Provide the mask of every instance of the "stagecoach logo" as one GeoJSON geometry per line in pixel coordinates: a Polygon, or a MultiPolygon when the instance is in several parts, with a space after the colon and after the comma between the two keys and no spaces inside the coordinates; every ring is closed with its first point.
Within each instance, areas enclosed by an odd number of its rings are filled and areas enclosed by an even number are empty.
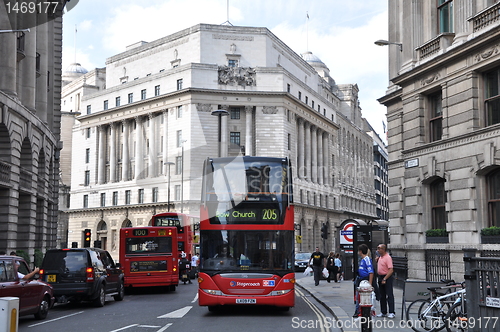
{"type": "Polygon", "coordinates": [[[275,281],[273,280],[263,280],[263,286],[266,287],[274,287],[275,285],[275,281]]]}
{"type": "Polygon", "coordinates": [[[240,287],[256,287],[260,286],[260,283],[258,282],[253,282],[255,283],[249,282],[242,282],[230,281],[230,286],[233,287],[237,286],[240,287]]]}

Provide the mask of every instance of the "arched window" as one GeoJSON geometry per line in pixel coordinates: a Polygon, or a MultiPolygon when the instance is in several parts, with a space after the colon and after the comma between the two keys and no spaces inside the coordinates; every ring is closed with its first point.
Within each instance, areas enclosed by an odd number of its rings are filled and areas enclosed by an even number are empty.
{"type": "Polygon", "coordinates": [[[431,183],[430,187],[431,201],[431,229],[445,229],[447,220],[447,214],[445,210],[446,196],[444,187],[445,179],[440,178],[431,183]]]}
{"type": "Polygon", "coordinates": [[[492,173],[487,177],[488,195],[488,226],[500,226],[500,168],[492,173]]]}

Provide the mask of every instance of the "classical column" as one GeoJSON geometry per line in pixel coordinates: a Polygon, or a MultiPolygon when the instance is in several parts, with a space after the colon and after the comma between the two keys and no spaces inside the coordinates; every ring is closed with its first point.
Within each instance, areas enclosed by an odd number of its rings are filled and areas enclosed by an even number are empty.
{"type": "Polygon", "coordinates": [[[305,175],[304,164],[304,150],[305,136],[304,131],[305,121],[301,118],[299,118],[297,122],[298,128],[298,139],[297,146],[298,144],[297,159],[298,170],[297,174],[299,178],[303,179],[305,175]]]}
{"type": "Polygon", "coordinates": [[[149,149],[148,153],[149,159],[148,157],[149,163],[149,176],[150,178],[158,176],[157,175],[156,168],[157,162],[157,158],[156,153],[157,155],[156,142],[156,134],[155,136],[156,128],[156,121],[154,115],[151,113],[148,114],[149,120],[149,149]]]}
{"type": "Polygon", "coordinates": [[[328,138],[328,133],[324,133],[322,138],[323,140],[323,152],[324,178],[324,184],[327,185],[329,184],[333,186],[334,184],[330,182],[331,177],[330,175],[332,171],[333,173],[333,169],[332,168],[336,165],[330,165],[329,145],[328,138]]]}
{"type": "Polygon", "coordinates": [[[253,154],[253,106],[245,106],[246,122],[245,146],[245,155],[250,156],[253,154]]]}
{"type": "MultiPolygon", "coordinates": [[[[37,28],[33,28],[30,32],[24,32],[24,48],[25,58],[18,63],[19,69],[18,75],[19,79],[19,96],[24,106],[28,108],[30,111],[35,112],[35,99],[36,93],[35,89],[36,85],[36,48],[37,28]]],[[[23,20],[29,27],[36,27],[36,15],[22,15],[23,20]]]]}
{"type": "MultiPolygon", "coordinates": [[[[0,33],[0,45],[3,45],[0,49],[0,90],[11,95],[16,95],[16,70],[17,64],[16,60],[17,54],[17,33],[11,32],[4,33],[0,33]]],[[[0,27],[7,29],[17,29],[14,24],[11,26],[8,15],[4,15],[4,11],[0,17],[0,27]]],[[[11,16],[15,16],[16,14],[12,12],[11,16]]]]}
{"type": "Polygon", "coordinates": [[[469,31],[469,22],[467,19],[473,15],[473,6],[475,6],[475,1],[469,0],[455,0],[453,5],[454,15],[455,16],[453,20],[455,36],[453,41],[454,43],[467,40],[468,35],[473,31],[469,31]]]}
{"type": "Polygon", "coordinates": [[[317,183],[318,174],[317,170],[318,166],[318,155],[317,136],[317,132],[318,128],[315,126],[311,126],[311,141],[310,139],[311,145],[311,176],[311,182],[316,183],[317,183]]]}
{"type": "Polygon", "coordinates": [[[105,183],[106,174],[105,170],[106,156],[106,129],[104,125],[99,125],[98,128],[99,141],[98,158],[98,184],[102,184],[105,183]]]}
{"type": "Polygon", "coordinates": [[[323,183],[323,174],[325,167],[323,155],[323,137],[322,139],[323,133],[318,127],[317,136],[317,141],[318,161],[318,169],[317,180],[320,185],[324,184],[323,183]]]}
{"type": "Polygon", "coordinates": [[[143,128],[142,130],[143,124],[142,119],[139,115],[135,118],[136,124],[136,131],[135,154],[135,179],[139,179],[143,178],[143,173],[142,175],[143,169],[143,128]]]}
{"type": "Polygon", "coordinates": [[[163,119],[163,148],[162,153],[164,166],[163,164],[163,174],[167,176],[167,171],[168,165],[164,164],[167,162],[174,162],[170,160],[168,160],[168,110],[164,110],[162,113],[163,119]]]}
{"type": "Polygon", "coordinates": [[[116,173],[117,161],[116,150],[117,152],[116,145],[116,130],[117,124],[115,123],[111,123],[110,126],[111,130],[110,145],[110,159],[109,157],[110,163],[110,182],[112,183],[116,182],[116,173]]]}
{"type": "MultiPolygon", "coordinates": [[[[227,157],[228,155],[228,116],[221,116],[221,157],[227,157]]],[[[226,106],[221,107],[227,110],[226,106]]]]}
{"type": "Polygon", "coordinates": [[[129,140],[130,130],[129,123],[126,119],[122,120],[123,130],[123,146],[122,167],[122,181],[128,181],[129,179],[129,158],[130,160],[129,153],[129,140]]]}
{"type": "Polygon", "coordinates": [[[306,180],[310,181],[311,179],[311,130],[310,125],[307,121],[304,126],[305,134],[304,146],[305,152],[304,164],[305,172],[305,176],[306,180]]]}
{"type": "MultiPolygon", "coordinates": [[[[36,80],[36,98],[35,103],[37,116],[44,122],[47,122],[47,83],[48,61],[48,36],[47,23],[36,26],[36,30],[37,34],[36,43],[36,48],[39,55],[39,67],[37,75],[38,77],[36,80]]],[[[47,14],[38,14],[40,20],[41,20],[40,16],[47,14]]]]}

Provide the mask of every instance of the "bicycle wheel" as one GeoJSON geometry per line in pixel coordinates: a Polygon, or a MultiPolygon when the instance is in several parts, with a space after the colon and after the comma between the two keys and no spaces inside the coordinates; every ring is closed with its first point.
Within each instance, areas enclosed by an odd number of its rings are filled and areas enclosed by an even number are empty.
{"type": "Polygon", "coordinates": [[[419,332],[425,332],[431,330],[425,322],[426,320],[421,317],[421,313],[430,305],[430,301],[423,299],[418,299],[411,303],[408,307],[406,311],[406,315],[407,323],[414,331],[419,332]]]}
{"type": "Polygon", "coordinates": [[[407,310],[407,322],[415,332],[424,332],[428,331],[435,332],[442,330],[446,326],[445,321],[445,316],[449,308],[448,304],[444,304],[440,310],[437,306],[437,304],[424,299],[418,299],[410,304],[407,310]]]}
{"type": "Polygon", "coordinates": [[[449,310],[445,318],[446,324],[446,331],[451,332],[468,331],[468,324],[466,308],[466,301],[462,309],[461,301],[453,304],[449,310]]]}

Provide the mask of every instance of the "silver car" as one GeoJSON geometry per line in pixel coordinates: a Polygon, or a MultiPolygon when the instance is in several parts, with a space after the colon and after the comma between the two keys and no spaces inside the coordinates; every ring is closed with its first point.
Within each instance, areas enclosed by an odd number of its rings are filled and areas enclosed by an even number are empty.
{"type": "Polygon", "coordinates": [[[296,253],[295,256],[295,262],[294,267],[295,265],[295,271],[304,271],[307,267],[312,254],[310,253],[296,253]]]}

